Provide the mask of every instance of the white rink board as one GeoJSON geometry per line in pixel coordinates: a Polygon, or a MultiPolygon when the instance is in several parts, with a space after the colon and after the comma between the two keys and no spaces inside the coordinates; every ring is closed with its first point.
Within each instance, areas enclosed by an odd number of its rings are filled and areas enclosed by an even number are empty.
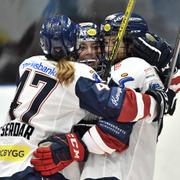
{"type": "MultiPolygon", "coordinates": [[[[178,101],[177,104],[176,111],[173,117],[169,116],[165,118],[164,123],[164,127],[162,133],[159,138],[159,141],[157,147],[156,162],[154,179],[152,180],[179,180],[180,178],[180,139],[179,141],[180,135],[180,112],[176,112],[180,109],[180,101],[178,101]]],[[[2,125],[7,113],[9,105],[14,95],[15,91],[15,87],[13,86],[0,86],[0,125],[2,125]]],[[[138,167],[142,169],[144,168],[142,167],[138,167]]]]}
{"type": "MultiPolygon", "coordinates": [[[[156,162],[154,179],[152,180],[180,180],[180,100],[177,103],[176,110],[173,116],[169,116],[165,117],[163,130],[160,136],[159,135],[159,139],[157,147],[156,162]]],[[[180,99],[180,94],[179,92],[178,97],[180,99]]]]}
{"type": "Polygon", "coordinates": [[[8,109],[13,97],[14,97],[15,91],[15,86],[0,86],[0,124],[1,126],[4,122],[4,120],[6,117],[8,109]]]}

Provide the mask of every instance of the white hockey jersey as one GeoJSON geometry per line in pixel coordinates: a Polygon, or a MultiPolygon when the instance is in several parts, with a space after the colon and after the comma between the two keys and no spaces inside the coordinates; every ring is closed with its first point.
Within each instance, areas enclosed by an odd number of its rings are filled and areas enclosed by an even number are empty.
{"type": "MultiPolygon", "coordinates": [[[[152,122],[156,114],[156,111],[151,111],[152,115],[145,118],[143,118],[144,111],[146,111],[144,105],[141,101],[137,101],[137,108],[136,114],[132,114],[126,115],[135,107],[131,106],[126,106],[126,111],[122,112],[120,120],[122,119],[128,122],[127,116],[129,119],[129,121],[137,121],[133,127],[131,135],[128,149],[121,153],[115,152],[111,154],[107,155],[99,155],[91,153],[85,165],[81,175],[81,180],[88,178],[92,178],[115,177],[120,180],[153,180],[154,165],[156,146],[157,140],[158,126],[157,122],[152,122]]],[[[163,88],[163,85],[153,67],[143,60],[139,58],[128,58],[112,67],[111,72],[111,78],[117,83],[122,85],[123,81],[125,86],[136,90],[142,92],[146,92],[149,88],[154,86],[156,87],[163,88]],[[131,81],[126,81],[127,79],[131,79],[131,81]]],[[[153,106],[149,103],[149,107],[153,106]]],[[[125,109],[124,107],[122,111],[125,109]]]]}
{"type": "MultiPolygon", "coordinates": [[[[70,132],[73,125],[77,123],[86,116],[86,111],[81,108],[86,109],[86,105],[93,113],[99,107],[97,114],[106,116],[106,112],[102,110],[99,104],[107,104],[111,98],[109,99],[113,95],[107,85],[102,84],[102,86],[108,87],[103,90],[111,93],[110,97],[107,93],[104,99],[99,101],[98,96],[102,97],[101,93],[96,86],[96,84],[101,85],[101,80],[100,78],[91,67],[81,63],[72,62],[75,68],[75,79],[69,86],[65,86],[59,83],[59,82],[56,78],[57,67],[56,69],[56,62],[48,61],[45,56],[35,56],[23,61],[19,68],[19,79],[17,91],[9,111],[9,122],[0,128],[0,177],[10,176],[15,173],[23,170],[28,166],[32,166],[30,162],[32,156],[32,152],[37,148],[40,141],[55,133],[65,133],[70,132]],[[86,91],[91,92],[84,95],[86,91]],[[94,98],[94,93],[97,95],[94,98]]],[[[110,103],[109,109],[115,109],[116,113],[112,117],[116,118],[120,110],[121,98],[117,106],[110,103]]],[[[75,180],[76,176],[74,176],[75,180]]]]}

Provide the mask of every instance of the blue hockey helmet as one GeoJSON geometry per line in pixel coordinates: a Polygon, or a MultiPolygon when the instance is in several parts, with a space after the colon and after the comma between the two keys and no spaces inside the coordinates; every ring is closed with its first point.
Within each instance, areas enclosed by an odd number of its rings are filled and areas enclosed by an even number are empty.
{"type": "Polygon", "coordinates": [[[77,29],[78,25],[71,21],[71,19],[66,16],[62,15],[59,15],[51,17],[47,19],[46,19],[42,25],[40,32],[40,45],[45,55],[49,56],[56,60],[64,57],[69,56],[73,53],[74,50],[76,45],[76,37],[77,29]]]}
{"type": "MultiPolygon", "coordinates": [[[[124,15],[121,11],[120,13],[117,13],[107,16],[104,21],[101,25],[101,34],[105,36],[112,35],[117,35],[118,31],[123,19],[124,15]]],[[[129,34],[135,36],[145,36],[145,34],[148,30],[148,26],[146,22],[141,16],[134,13],[132,13],[129,19],[125,34],[129,34]]]]}
{"type": "Polygon", "coordinates": [[[99,31],[98,27],[95,23],[91,22],[83,22],[78,24],[79,26],[78,25],[77,36],[77,41],[76,48],[78,52],[80,50],[80,46],[82,42],[97,42],[98,44],[98,37],[99,31]]]}
{"type": "Polygon", "coordinates": [[[90,66],[94,69],[95,69],[97,73],[101,76],[104,72],[104,65],[102,62],[100,57],[101,53],[99,47],[99,28],[96,23],[90,22],[81,22],[83,23],[79,23],[78,31],[77,36],[77,46],[76,44],[77,53],[79,60],[79,62],[84,63],[90,66]],[[80,55],[86,48],[84,47],[85,45],[82,46],[83,43],[81,42],[92,42],[91,48],[93,49],[93,56],[92,54],[88,54],[83,60],[81,55],[80,55]]]}
{"type": "Polygon", "coordinates": [[[77,40],[76,49],[79,50],[81,42],[86,41],[93,41],[98,42],[98,35],[99,33],[98,28],[96,24],[92,22],[82,22],[84,23],[79,23],[77,34],[77,40]]]}

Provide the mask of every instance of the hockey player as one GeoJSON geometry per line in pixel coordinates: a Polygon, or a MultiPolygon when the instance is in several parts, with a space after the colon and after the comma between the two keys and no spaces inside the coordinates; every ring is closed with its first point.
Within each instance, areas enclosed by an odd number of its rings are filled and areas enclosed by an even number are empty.
{"type": "MultiPolygon", "coordinates": [[[[124,139],[124,143],[122,140],[122,134],[126,135],[127,132],[132,130],[132,127],[129,128],[130,124],[126,123],[125,129],[124,129],[116,123],[109,121],[100,120],[97,125],[97,126],[92,128],[83,138],[84,141],[88,147],[88,150],[93,153],[102,154],[106,153],[111,154],[115,149],[121,152],[123,150],[122,147],[128,143],[129,139],[124,139]],[[102,150],[106,148],[106,151],[102,150]]],[[[163,86],[154,69],[148,64],[142,60],[137,58],[131,59],[133,64],[134,63],[138,62],[145,68],[137,70],[142,72],[142,79],[138,78],[140,73],[137,74],[132,72],[132,75],[136,77],[134,79],[126,73],[123,72],[125,66],[123,66],[122,73],[127,76],[117,77],[123,78],[124,81],[128,80],[132,80],[132,82],[127,82],[135,88],[139,86],[138,90],[145,91],[151,86],[157,87],[161,89],[163,86]],[[137,80],[142,80],[138,84],[136,84],[137,80]],[[148,79],[143,83],[143,78],[148,79]]],[[[87,162],[82,174],[82,179],[91,177],[97,175],[98,178],[107,177],[113,179],[112,175],[114,172],[107,171],[107,175],[101,173],[101,171],[95,173],[91,167],[93,168],[91,163],[96,160],[96,156],[90,155],[87,162]]],[[[129,122],[129,120],[135,122],[144,117],[145,109],[138,109],[138,113],[136,110],[135,114],[131,114],[130,113],[128,117],[126,111],[125,114],[121,114],[123,122],[129,122]]],[[[144,126],[143,131],[147,130],[148,124],[146,123],[142,123],[137,122],[135,125],[136,127],[136,131],[133,130],[134,132],[132,136],[135,136],[134,139],[137,140],[137,136],[142,133],[139,129],[144,126]]],[[[143,24],[134,22],[132,23],[138,26],[135,28],[140,28],[139,34],[134,35],[143,35],[147,30],[146,28],[143,32],[144,25],[145,27],[147,23],[143,24]]],[[[151,144],[156,143],[157,131],[157,127],[153,127],[151,126],[149,130],[151,133],[155,133],[152,138],[151,144]]],[[[101,162],[102,164],[105,162],[103,156],[98,156],[102,158],[97,159],[97,167],[101,162]]],[[[161,102],[161,93],[156,93],[152,92],[158,97],[161,102]]],[[[45,169],[44,165],[44,169],[39,171],[47,171],[50,175],[52,173],[49,169],[45,169]]],[[[43,167],[43,158],[38,162],[40,162],[39,166],[43,167]]],[[[40,156],[44,154],[45,155],[42,151],[37,157],[41,158],[40,156]]],[[[142,137],[141,135],[140,142],[143,142],[142,137]]],[[[131,151],[135,147],[131,145],[131,151]]],[[[118,173],[115,173],[115,176],[119,177],[118,173]]],[[[129,65],[128,60],[125,64],[129,65]]],[[[121,82],[117,81],[117,85],[121,82]]],[[[143,19],[140,21],[144,23],[143,19]]],[[[162,112],[163,112],[163,107],[161,108],[162,112]]],[[[151,117],[149,120],[151,123],[151,117]]],[[[137,147],[139,144],[137,141],[137,147]]],[[[157,125],[157,122],[153,122],[156,124],[157,125]]],[[[129,71],[127,69],[125,72],[129,71]]],[[[62,154],[57,152],[56,152],[58,154],[62,154]]],[[[128,168],[129,163],[127,163],[128,168]]],[[[121,76],[121,70],[120,73],[121,76]]],[[[111,157],[110,160],[111,162],[111,157]]]]}
{"type": "Polygon", "coordinates": [[[84,23],[79,23],[79,27],[78,28],[76,48],[78,52],[78,57],[80,60],[97,59],[97,54],[99,46],[98,45],[98,28],[96,24],[92,22],[82,22],[84,23]]]}
{"type": "MultiPolygon", "coordinates": [[[[138,57],[145,59],[145,60],[153,66],[154,66],[164,85],[168,84],[167,83],[167,78],[169,75],[170,70],[171,72],[170,65],[172,60],[173,50],[172,48],[166,41],[159,37],[155,34],[149,32],[147,33],[146,33],[145,37],[135,37],[135,38],[130,36],[128,37],[131,42],[131,44],[133,47],[132,55],[138,57]]],[[[180,68],[179,64],[180,60],[180,56],[178,56],[178,59],[175,68],[174,73],[171,80],[171,83],[167,90],[168,96],[171,97],[172,104],[170,106],[167,113],[172,116],[175,110],[176,106],[177,95],[180,90],[180,68]]]]}
{"type": "MultiPolygon", "coordinates": [[[[155,156],[156,145],[158,133],[158,118],[149,124],[146,117],[145,120],[136,122],[134,126],[130,137],[129,148],[125,151],[121,153],[116,152],[106,156],[106,157],[95,155],[97,154],[90,154],[88,159],[82,172],[81,179],[103,179],[136,180],[153,179],[154,164],[155,156]]],[[[156,87],[163,88],[163,85],[154,69],[147,63],[143,60],[138,58],[133,58],[133,53],[138,50],[133,48],[133,43],[129,36],[135,38],[139,37],[141,38],[145,38],[148,28],[146,23],[144,19],[136,14],[132,14],[129,21],[124,39],[120,46],[117,56],[116,63],[111,70],[111,77],[117,84],[124,81],[129,78],[132,78],[132,80],[125,83],[125,87],[130,87],[142,92],[148,91],[149,88],[153,86],[156,87]]],[[[123,18],[123,13],[117,13],[107,17],[102,25],[102,30],[105,41],[105,51],[108,52],[107,57],[111,54],[112,48],[116,39],[116,36],[123,18]]],[[[103,127],[104,124],[104,122],[98,122],[98,127],[102,127],[105,133],[109,133],[110,131],[107,127],[103,127]]],[[[89,134],[85,134],[83,138],[90,135],[94,142],[98,143],[96,139],[92,137],[94,132],[91,127],[89,134]]],[[[163,59],[167,62],[171,59],[167,57],[163,59]]],[[[100,135],[103,140],[104,137],[103,132],[100,135]]],[[[131,113],[128,118],[132,119],[131,113]]],[[[111,139],[111,144],[113,144],[113,139],[111,139]]],[[[159,49],[153,48],[154,51],[159,49]]],[[[145,54],[147,52],[141,52],[145,54]]],[[[161,120],[162,116],[159,117],[161,120]]],[[[94,151],[91,149],[92,153],[94,151]]],[[[168,51],[168,48],[165,49],[168,51]]],[[[157,58],[153,61],[157,60],[157,58]]],[[[162,111],[160,114],[164,112],[162,111]]],[[[128,109],[127,112],[128,115],[128,109]]]]}
{"type": "Polygon", "coordinates": [[[104,65],[100,58],[100,49],[99,32],[99,28],[95,23],[91,22],[84,22],[79,24],[77,36],[77,43],[76,47],[77,53],[77,58],[81,61],[79,62],[84,63],[91,66],[100,76],[104,73],[104,65]]]}
{"type": "MultiPolygon", "coordinates": [[[[102,76],[104,75],[105,63],[104,65],[102,60],[101,62],[100,55],[101,51],[100,50],[99,31],[99,28],[95,23],[91,22],[81,22],[83,23],[79,23],[79,25],[77,33],[77,41],[76,45],[77,57],[79,60],[79,62],[84,63],[92,67],[98,74],[98,75],[102,76]]],[[[88,114],[86,118],[85,118],[76,125],[75,126],[73,129],[73,131],[77,131],[81,134],[85,132],[88,127],[93,123],[96,123],[96,119],[97,117],[91,114],[91,115],[88,114]]]]}
{"type": "MultiPolygon", "coordinates": [[[[76,26],[67,16],[57,16],[51,18],[44,22],[41,31],[41,46],[46,56],[34,56],[23,61],[19,68],[19,77],[17,83],[18,88],[15,96],[11,104],[9,112],[9,122],[0,128],[0,177],[8,179],[26,179],[31,178],[38,179],[42,179],[42,175],[50,175],[53,171],[61,170],[65,165],[67,170],[72,167],[68,165],[74,161],[84,161],[87,157],[87,150],[85,145],[76,135],[71,133],[58,136],[50,136],[56,133],[69,133],[73,125],[78,123],[82,118],[86,116],[84,109],[104,118],[113,120],[117,122],[121,121],[122,115],[126,109],[130,104],[136,108],[131,108],[130,112],[134,114],[136,110],[140,106],[146,109],[143,115],[154,119],[157,113],[156,110],[157,103],[153,97],[146,94],[140,94],[130,89],[122,88],[116,85],[110,87],[103,83],[101,79],[95,71],[90,67],[84,64],[75,62],[71,54],[75,46],[76,32],[76,26]],[[49,146],[45,148],[44,153],[47,151],[46,158],[53,157],[54,158],[45,169],[37,169],[38,171],[45,172],[45,174],[35,171],[30,162],[33,155],[33,151],[38,148],[38,143],[46,138],[49,139],[43,142],[48,142],[49,146]],[[62,157],[66,159],[66,155],[71,158],[69,161],[59,162],[60,156],[51,153],[51,150],[57,151],[59,147],[65,147],[67,151],[62,157]],[[48,174],[45,171],[50,168],[48,174]]],[[[58,173],[52,178],[63,179],[62,175],[58,173]]],[[[64,172],[68,179],[73,179],[71,174],[64,172]]],[[[78,179],[78,175],[73,177],[78,179]]]]}

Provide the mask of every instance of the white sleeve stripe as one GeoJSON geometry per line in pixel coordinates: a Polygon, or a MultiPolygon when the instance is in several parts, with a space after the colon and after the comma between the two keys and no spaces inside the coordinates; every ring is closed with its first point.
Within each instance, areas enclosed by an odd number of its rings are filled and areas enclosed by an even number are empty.
{"type": "MultiPolygon", "coordinates": [[[[135,122],[143,118],[144,114],[144,105],[142,97],[142,94],[138,94],[136,95],[137,99],[137,106],[138,110],[136,118],[133,120],[135,122]]],[[[156,116],[157,114],[157,104],[154,98],[150,96],[150,113],[148,117],[148,122],[152,122],[156,116]]]]}
{"type": "Polygon", "coordinates": [[[157,104],[154,98],[152,97],[150,97],[151,99],[150,114],[150,116],[144,118],[143,121],[147,122],[148,123],[152,123],[155,118],[157,115],[157,104]]]}
{"type": "Polygon", "coordinates": [[[113,153],[113,152],[116,150],[109,147],[106,145],[97,131],[96,127],[94,126],[89,130],[91,135],[91,136],[95,142],[97,145],[98,143],[98,145],[102,150],[103,148],[103,151],[109,154],[113,153]]]}
{"type": "Polygon", "coordinates": [[[90,135],[89,131],[87,131],[84,135],[82,139],[83,141],[86,145],[89,152],[97,154],[104,154],[105,152],[100,149],[100,148],[94,141],[90,135]]]}
{"type": "Polygon", "coordinates": [[[82,139],[84,143],[85,143],[87,147],[89,152],[97,154],[103,154],[107,153],[110,154],[116,150],[109,147],[105,144],[97,131],[96,127],[94,126],[92,127],[91,127],[89,131],[85,133],[82,139]]]}
{"type": "Polygon", "coordinates": [[[136,118],[132,121],[135,122],[143,118],[144,116],[144,105],[143,101],[142,94],[138,93],[136,93],[136,97],[137,107],[137,113],[136,118]]]}
{"type": "MultiPolygon", "coordinates": [[[[147,43],[147,42],[140,37],[138,39],[144,43],[145,45],[151,49],[152,49],[157,52],[161,55],[161,51],[147,43]]],[[[160,57],[160,56],[159,55],[159,57],[160,57]]]]}
{"type": "Polygon", "coordinates": [[[151,102],[150,107],[150,113],[151,117],[149,118],[148,122],[152,122],[155,118],[157,115],[157,104],[156,100],[152,97],[150,97],[151,100],[150,104],[151,102]]]}
{"type": "Polygon", "coordinates": [[[178,85],[170,85],[170,89],[175,91],[176,92],[179,88],[180,90],[180,84],[176,84],[178,85]]]}

